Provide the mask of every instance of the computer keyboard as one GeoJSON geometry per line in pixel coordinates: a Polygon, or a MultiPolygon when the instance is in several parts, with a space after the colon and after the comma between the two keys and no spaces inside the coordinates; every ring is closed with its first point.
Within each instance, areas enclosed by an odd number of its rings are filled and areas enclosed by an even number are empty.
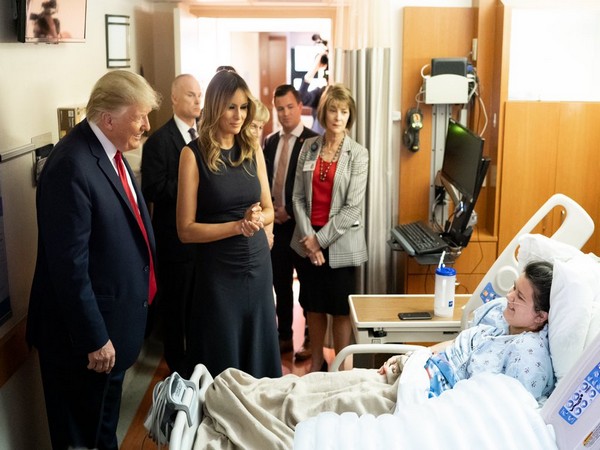
{"type": "Polygon", "coordinates": [[[433,253],[439,253],[446,249],[448,245],[442,238],[427,225],[420,221],[398,225],[391,230],[392,236],[404,249],[410,256],[433,253]]]}

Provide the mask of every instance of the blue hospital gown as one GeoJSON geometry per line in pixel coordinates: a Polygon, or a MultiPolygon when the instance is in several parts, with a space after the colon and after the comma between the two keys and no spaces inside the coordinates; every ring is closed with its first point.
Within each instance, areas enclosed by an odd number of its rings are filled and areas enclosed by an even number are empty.
{"type": "Polygon", "coordinates": [[[474,326],[460,333],[452,345],[438,355],[432,356],[425,366],[431,376],[431,394],[436,395],[451,387],[458,381],[482,372],[503,373],[518,380],[538,401],[552,392],[555,382],[549,349],[547,324],[538,332],[526,332],[516,335],[508,334],[509,326],[502,314],[508,302],[505,298],[500,298],[481,306],[475,311],[474,326]]]}

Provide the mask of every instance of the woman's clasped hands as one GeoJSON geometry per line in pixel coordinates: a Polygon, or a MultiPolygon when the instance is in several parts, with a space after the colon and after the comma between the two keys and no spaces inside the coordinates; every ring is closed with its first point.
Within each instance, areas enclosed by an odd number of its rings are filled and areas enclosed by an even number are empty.
{"type": "Polygon", "coordinates": [[[253,204],[245,211],[244,218],[240,220],[240,226],[241,234],[247,237],[251,237],[258,231],[264,227],[264,222],[265,218],[262,213],[262,209],[259,202],[253,204]]]}
{"type": "Polygon", "coordinates": [[[318,241],[316,235],[310,235],[303,238],[299,241],[312,264],[319,266],[323,265],[325,262],[325,258],[323,254],[322,250],[318,241]]]}

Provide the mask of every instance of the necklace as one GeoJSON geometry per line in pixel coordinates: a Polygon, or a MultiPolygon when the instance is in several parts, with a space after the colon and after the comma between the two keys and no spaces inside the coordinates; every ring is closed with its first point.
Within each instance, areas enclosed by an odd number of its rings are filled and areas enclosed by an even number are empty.
{"type": "MultiPolygon", "coordinates": [[[[331,160],[327,162],[323,159],[322,155],[319,156],[321,160],[320,168],[319,173],[319,179],[322,183],[326,180],[328,172],[333,164],[337,159],[340,153],[345,137],[344,135],[336,151],[331,160]]],[[[326,145],[326,141],[325,136],[323,138],[322,149],[324,149],[326,145]]]]}

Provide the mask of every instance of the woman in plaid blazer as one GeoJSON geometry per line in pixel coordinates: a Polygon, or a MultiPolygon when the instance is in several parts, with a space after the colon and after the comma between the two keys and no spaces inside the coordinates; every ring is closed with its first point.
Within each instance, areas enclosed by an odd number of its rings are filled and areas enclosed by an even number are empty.
{"type": "Polygon", "coordinates": [[[309,304],[303,305],[306,312],[313,355],[311,371],[326,370],[327,366],[323,357],[323,345],[327,324],[327,313],[333,316],[332,325],[335,351],[337,352],[350,343],[351,331],[348,302],[348,295],[356,291],[356,267],[368,260],[364,227],[364,202],[368,173],[368,151],[346,134],[355,122],[356,112],[355,102],[349,90],[342,85],[337,84],[328,87],[319,105],[318,119],[325,129],[324,135],[306,140],[298,160],[293,197],[293,206],[297,224],[290,245],[298,255],[297,267],[304,299],[309,304]]]}

